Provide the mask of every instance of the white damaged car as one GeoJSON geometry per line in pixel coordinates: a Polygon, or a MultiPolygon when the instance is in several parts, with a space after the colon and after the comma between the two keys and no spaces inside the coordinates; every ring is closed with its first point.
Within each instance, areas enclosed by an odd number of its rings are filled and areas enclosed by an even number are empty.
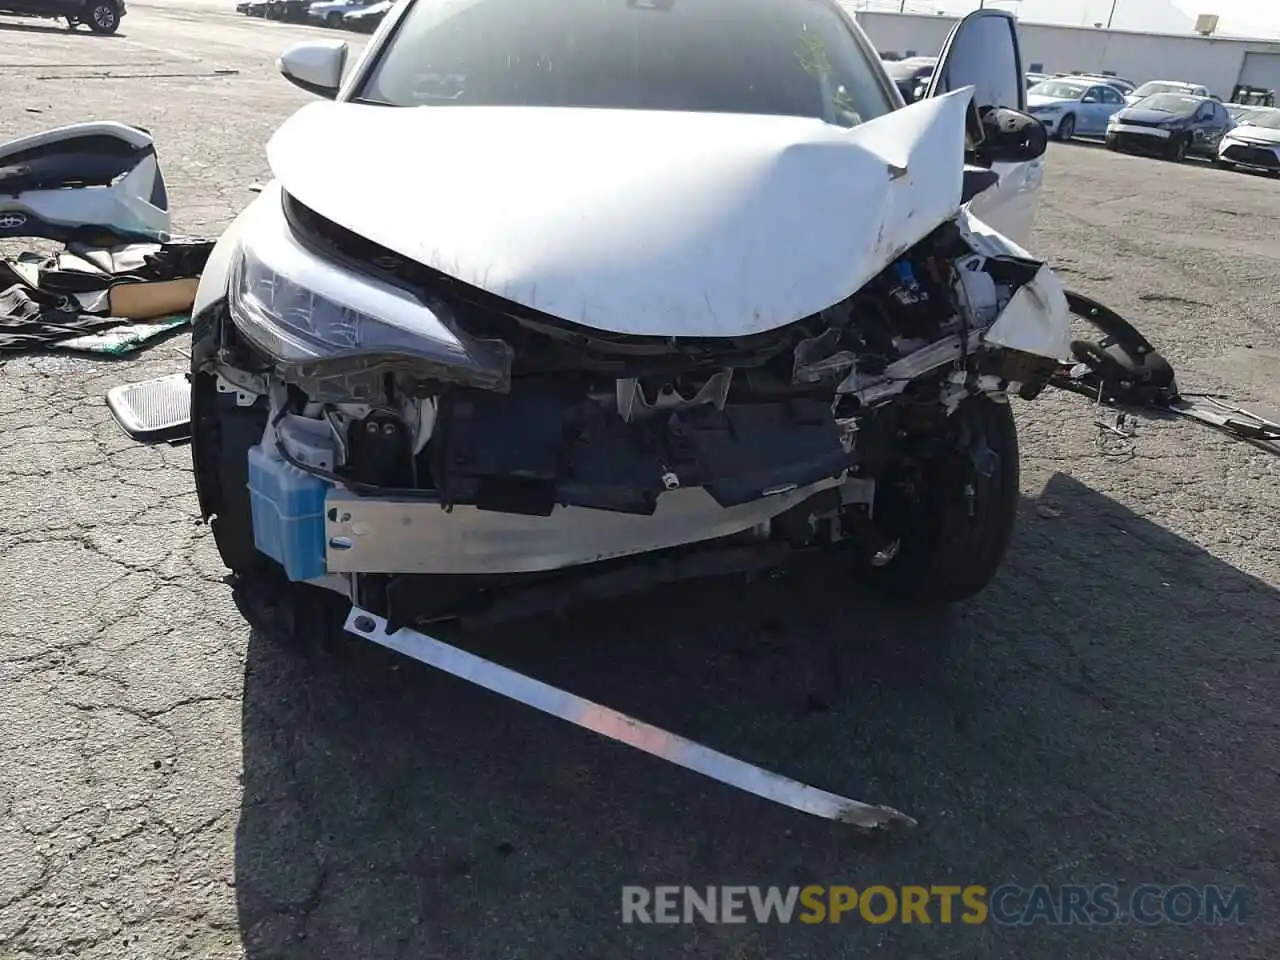
{"type": "Polygon", "coordinates": [[[243,577],[272,573],[340,592],[358,608],[399,624],[459,618],[530,599],[604,595],[615,586],[774,565],[793,551],[824,550],[879,594],[913,603],[954,603],[983,589],[1001,565],[1018,505],[1019,452],[1009,395],[1034,399],[1068,351],[1068,303],[1053,273],[1024,249],[1043,172],[1045,131],[1029,114],[1015,24],[1005,12],[980,10],[955,28],[922,101],[906,106],[865,35],[835,0],[406,0],[393,8],[356,64],[340,40],[295,46],[279,62],[289,80],[326,99],[302,108],[275,133],[267,148],[273,179],[219,240],[197,292],[192,363],[193,461],[200,502],[226,566],[243,577]],[[370,177],[333,177],[333,170],[377,170],[370,177]]]}

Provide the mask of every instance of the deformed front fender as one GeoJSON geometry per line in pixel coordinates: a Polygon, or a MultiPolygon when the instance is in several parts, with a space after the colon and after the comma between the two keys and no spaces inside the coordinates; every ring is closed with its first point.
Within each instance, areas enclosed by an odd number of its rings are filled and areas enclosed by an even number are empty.
{"type": "Polygon", "coordinates": [[[962,234],[975,252],[990,259],[1008,258],[1040,265],[1033,278],[1019,287],[984,335],[985,343],[1060,361],[1071,357],[1070,334],[1070,308],[1065,291],[1052,269],[1030,253],[965,210],[956,218],[962,234]]]}
{"type": "Polygon", "coordinates": [[[243,209],[219,237],[202,270],[192,309],[192,315],[197,317],[226,297],[231,268],[247,223],[260,204],[281,204],[280,186],[272,180],[252,202],[243,209]]]}

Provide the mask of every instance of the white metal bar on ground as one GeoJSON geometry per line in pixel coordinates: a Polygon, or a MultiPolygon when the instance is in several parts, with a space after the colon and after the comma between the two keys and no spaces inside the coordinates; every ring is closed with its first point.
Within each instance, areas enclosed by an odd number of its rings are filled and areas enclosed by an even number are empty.
{"type": "Polygon", "coordinates": [[[890,807],[864,803],[809,786],[717,751],[502,666],[407,627],[388,634],[385,619],[353,606],[344,628],[351,633],[531,707],[749,793],[805,813],[866,828],[886,827],[892,823],[915,826],[916,820],[890,807]]]}

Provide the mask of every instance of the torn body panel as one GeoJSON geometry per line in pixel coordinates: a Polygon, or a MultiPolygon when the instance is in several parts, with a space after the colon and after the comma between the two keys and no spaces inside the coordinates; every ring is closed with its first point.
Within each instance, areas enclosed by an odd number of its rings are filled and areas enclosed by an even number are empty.
{"type": "Polygon", "coordinates": [[[39,237],[67,243],[78,241],[166,241],[170,239],[170,218],[167,193],[152,136],[144,130],[112,120],[73,124],[0,143],[0,238],[39,237]]]}

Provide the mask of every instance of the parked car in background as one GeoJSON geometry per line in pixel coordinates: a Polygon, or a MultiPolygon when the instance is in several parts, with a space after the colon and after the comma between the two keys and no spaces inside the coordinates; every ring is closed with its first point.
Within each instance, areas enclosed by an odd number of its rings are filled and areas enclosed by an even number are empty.
{"type": "Polygon", "coordinates": [[[371,33],[375,31],[393,5],[393,0],[380,0],[366,7],[346,13],[343,18],[343,26],[356,32],[371,33]]]}
{"type": "Polygon", "coordinates": [[[1111,116],[1125,107],[1124,97],[1112,86],[1082,78],[1062,78],[1046,80],[1030,89],[1027,95],[1028,111],[1043,123],[1050,135],[1067,142],[1077,134],[1103,136],[1111,116]]]}
{"type": "Polygon", "coordinates": [[[317,22],[332,28],[337,28],[343,25],[343,19],[346,14],[372,5],[375,0],[322,0],[310,4],[308,11],[308,19],[313,22],[317,22]]]}
{"type": "Polygon", "coordinates": [[[1027,73],[1025,76],[1026,85],[1028,90],[1038,84],[1048,79],[1048,75],[1041,73],[1027,73]]]}
{"type": "Polygon", "coordinates": [[[310,0],[267,0],[265,18],[300,23],[306,21],[308,17],[310,0]]]}
{"type": "Polygon", "coordinates": [[[1106,129],[1106,144],[1109,149],[1158,155],[1178,163],[1191,154],[1216,157],[1224,135],[1235,126],[1235,122],[1227,112],[1224,105],[1211,97],[1174,93],[1157,93],[1123,109],[1114,115],[1106,129]]]}
{"type": "Polygon", "coordinates": [[[1156,80],[1142,84],[1124,98],[1131,104],[1135,103],[1144,98],[1155,94],[1168,93],[1183,94],[1200,97],[1210,97],[1211,93],[1205,86],[1182,81],[1156,80]]]}
{"type": "Polygon", "coordinates": [[[0,13],[7,16],[30,17],[60,20],[65,20],[69,28],[73,30],[80,24],[85,24],[96,34],[114,34],[118,29],[121,19],[126,13],[126,0],[0,0],[0,13]]]}
{"type": "Polygon", "coordinates": [[[885,63],[884,65],[889,75],[907,103],[915,102],[922,96],[932,75],[937,61],[937,57],[914,57],[885,63]]]}
{"type": "Polygon", "coordinates": [[[1272,107],[1252,107],[1249,112],[1238,118],[1237,125],[1226,133],[1222,139],[1214,162],[1218,166],[1229,169],[1239,166],[1268,171],[1280,176],[1280,109],[1272,107]]]}
{"type": "Polygon", "coordinates": [[[1260,108],[1255,105],[1237,103],[1225,103],[1224,107],[1229,115],[1238,123],[1254,111],[1260,108]]]}
{"type": "Polygon", "coordinates": [[[1079,78],[1109,85],[1120,92],[1124,96],[1132,95],[1138,86],[1130,81],[1119,77],[1102,74],[1079,74],[1079,78]]]}

